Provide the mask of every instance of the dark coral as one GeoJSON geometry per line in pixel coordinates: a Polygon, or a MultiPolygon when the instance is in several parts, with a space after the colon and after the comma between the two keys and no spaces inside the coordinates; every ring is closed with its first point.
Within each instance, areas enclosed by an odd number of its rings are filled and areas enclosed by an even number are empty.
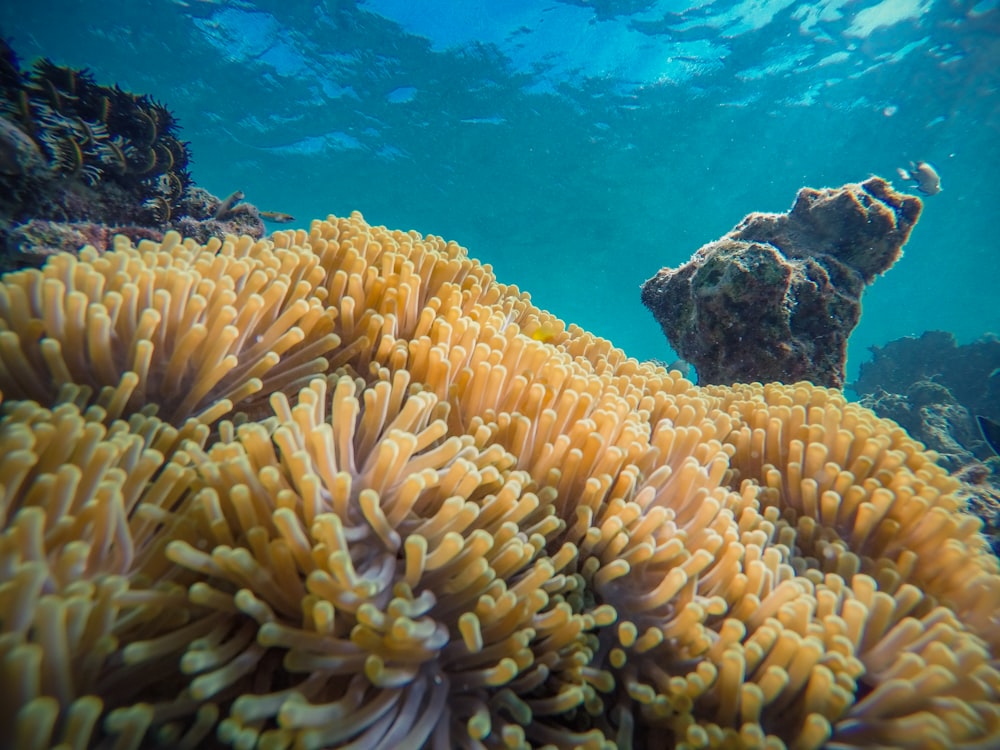
{"type": "Polygon", "coordinates": [[[915,385],[923,381],[932,381],[950,392],[955,400],[974,413],[1000,422],[1000,338],[994,334],[988,334],[970,344],[959,345],[952,333],[944,331],[928,331],[917,337],[906,337],[890,342],[883,347],[871,347],[872,361],[861,364],[858,380],[848,386],[861,397],[869,396],[879,389],[893,393],[908,394],[915,385]]]}
{"type": "Polygon", "coordinates": [[[897,193],[884,179],[873,177],[863,182],[834,189],[801,189],[788,214],[751,213],[723,238],[701,247],[689,262],[675,269],[664,268],[642,286],[642,300],[660,324],[672,347],[696,368],[700,383],[727,384],[738,382],[794,382],[802,380],[839,388],[844,384],[847,339],[860,318],[860,298],[865,286],[895,263],[923,207],[918,197],[897,193]]]}
{"type": "Polygon", "coordinates": [[[966,501],[968,511],[984,521],[982,533],[987,538],[994,553],[1000,556],[1000,470],[1000,459],[995,457],[984,463],[973,461],[955,472],[955,476],[963,483],[959,493],[966,501]]]}
{"type": "Polygon", "coordinates": [[[48,253],[73,248],[77,237],[94,235],[97,249],[106,249],[113,234],[121,231],[136,241],[176,229],[204,241],[211,236],[244,233],[262,237],[264,224],[251,206],[220,223],[214,220],[213,206],[219,199],[197,193],[188,170],[190,158],[188,145],[178,138],[178,123],[167,108],[148,96],[129,93],[116,86],[100,86],[88,71],[59,66],[47,59],[37,60],[29,71],[23,73],[11,47],[0,39],[0,269],[36,263],[48,253]]]}
{"type": "Polygon", "coordinates": [[[953,334],[942,331],[928,331],[917,337],[907,337],[893,341],[882,347],[872,347],[873,359],[861,365],[858,381],[849,385],[860,397],[861,403],[904,427],[910,434],[940,454],[939,461],[960,479],[970,510],[983,519],[994,550],[1000,553],[1000,461],[983,439],[975,421],[978,414],[1000,422],[1000,338],[991,334],[969,344],[958,345],[953,334]]]}
{"type": "Polygon", "coordinates": [[[988,458],[989,450],[981,438],[972,413],[944,386],[931,380],[918,380],[901,392],[888,391],[878,387],[862,398],[861,402],[881,416],[893,419],[926,446],[938,452],[940,463],[950,470],[955,471],[974,460],[988,458]]]}

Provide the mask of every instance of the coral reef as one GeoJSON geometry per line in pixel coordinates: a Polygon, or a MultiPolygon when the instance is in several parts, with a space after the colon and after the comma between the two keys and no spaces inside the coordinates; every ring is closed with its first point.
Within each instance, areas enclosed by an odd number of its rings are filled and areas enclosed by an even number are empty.
{"type": "Polygon", "coordinates": [[[265,228],[255,207],[243,203],[221,222],[215,217],[220,200],[193,186],[188,170],[189,147],[177,138],[177,123],[167,108],[147,96],[134,95],[116,87],[98,85],[89,72],[58,66],[46,59],[38,60],[29,72],[23,73],[10,46],[0,39],[0,269],[41,263],[45,256],[61,250],[76,251],[81,239],[101,250],[107,248],[114,233],[123,233],[136,241],[152,237],[162,240],[164,233],[172,228],[203,241],[228,234],[262,236],[265,228]]]}
{"type": "MultiPolygon", "coordinates": [[[[880,391],[906,395],[913,387],[922,382],[933,382],[945,388],[953,399],[971,413],[985,416],[1000,422],[1000,340],[996,335],[988,334],[968,344],[959,345],[952,333],[943,331],[926,331],[918,337],[904,337],[888,343],[883,347],[871,347],[872,360],[861,364],[858,380],[847,387],[863,398],[872,396],[880,391]]],[[[984,446],[968,444],[974,454],[981,458],[988,456],[984,446]]],[[[906,424],[908,429],[920,430],[916,423],[906,424]]]]}
{"type": "Polygon", "coordinates": [[[738,382],[794,382],[803,380],[834,387],[844,386],[847,339],[860,318],[861,295],[865,286],[895,263],[921,211],[920,199],[895,192],[887,182],[874,176],[864,182],[835,189],[801,189],[790,211],[783,214],[751,213],[723,237],[700,248],[686,264],[674,269],[664,268],[642,285],[642,303],[652,312],[674,350],[696,368],[699,383],[728,384],[738,382]]]}
{"type": "Polygon", "coordinates": [[[356,213],[270,236],[198,243],[169,232],[162,243],[116,239],[112,251],[54,255],[43,267],[6,274],[0,284],[0,613],[0,747],[321,748],[688,748],[989,747],[1000,741],[1000,566],[956,493],[960,485],[906,431],[835,392],[809,383],[696,387],[676,373],[628,358],[609,344],[534,307],[525,293],[501,283],[454,242],[370,226],[356,213]]]}
{"type": "Polygon", "coordinates": [[[1000,460],[983,439],[975,420],[977,415],[1000,421],[1000,340],[993,334],[967,344],[958,345],[953,334],[942,331],[928,331],[917,337],[900,338],[882,347],[872,347],[873,359],[861,365],[858,381],[849,385],[860,397],[861,403],[883,416],[894,420],[939,456],[939,462],[963,481],[962,493],[966,496],[972,510],[985,521],[985,531],[995,550],[1000,551],[1000,460]]]}

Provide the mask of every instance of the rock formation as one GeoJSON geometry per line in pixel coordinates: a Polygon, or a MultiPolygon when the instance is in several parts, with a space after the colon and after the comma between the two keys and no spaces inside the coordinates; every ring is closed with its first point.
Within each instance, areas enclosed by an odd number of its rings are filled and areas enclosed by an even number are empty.
{"type": "Polygon", "coordinates": [[[750,213],[730,233],[700,248],[686,265],[662,269],[642,286],[642,300],[660,324],[672,347],[697,370],[700,383],[727,384],[738,382],[807,381],[837,388],[844,385],[847,339],[860,318],[861,296],[865,286],[895,263],[922,209],[919,198],[896,192],[884,179],[873,177],[863,182],[834,189],[801,189],[789,213],[750,213]]]}

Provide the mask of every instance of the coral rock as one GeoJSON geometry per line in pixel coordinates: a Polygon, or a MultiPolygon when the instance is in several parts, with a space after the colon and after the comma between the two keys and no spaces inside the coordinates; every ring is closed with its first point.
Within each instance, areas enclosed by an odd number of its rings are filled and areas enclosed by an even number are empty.
{"type": "MultiPolygon", "coordinates": [[[[862,364],[857,382],[850,385],[862,398],[882,390],[892,393],[911,395],[910,390],[921,381],[932,380],[947,389],[968,411],[1000,422],[1000,339],[994,334],[987,334],[971,343],[959,345],[952,333],[944,331],[927,331],[918,337],[906,337],[890,342],[883,347],[871,347],[872,361],[862,364]]],[[[990,455],[988,449],[983,446],[983,451],[975,451],[980,458],[990,455]]]]}
{"type": "Polygon", "coordinates": [[[847,339],[860,318],[860,298],[865,286],[896,262],[923,205],[917,197],[897,193],[882,178],[874,177],[858,184],[849,184],[837,189],[801,189],[790,212],[782,214],[751,213],[725,236],[700,248],[686,265],[662,269],[642,286],[642,301],[653,313],[674,349],[696,368],[700,382],[717,384],[756,381],[794,382],[802,379],[837,388],[844,384],[847,339]]]}
{"type": "Polygon", "coordinates": [[[100,251],[109,250],[116,235],[124,235],[135,243],[145,239],[161,242],[164,233],[151,228],[140,226],[112,226],[86,221],[59,222],[42,219],[33,219],[10,229],[7,239],[7,248],[13,257],[7,260],[0,256],[0,268],[7,270],[8,265],[20,266],[39,265],[48,257],[63,252],[76,252],[85,245],[89,245],[100,251]]]}

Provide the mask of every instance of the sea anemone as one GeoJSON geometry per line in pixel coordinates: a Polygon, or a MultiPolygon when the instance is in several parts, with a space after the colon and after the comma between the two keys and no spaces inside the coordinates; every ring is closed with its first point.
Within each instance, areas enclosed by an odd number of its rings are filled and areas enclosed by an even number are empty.
{"type": "Polygon", "coordinates": [[[2,567],[0,645],[4,658],[1,745],[123,747],[472,748],[793,747],[986,747],[1000,739],[1000,672],[996,667],[1000,568],[934,457],[891,422],[810,383],[697,388],[675,372],[628,358],[609,343],[538,310],[518,288],[503,285],[454,242],[370,226],[357,214],[255,242],[247,238],[200,246],[178,237],[53,259],[46,268],[7,275],[0,286],[2,567]]]}

